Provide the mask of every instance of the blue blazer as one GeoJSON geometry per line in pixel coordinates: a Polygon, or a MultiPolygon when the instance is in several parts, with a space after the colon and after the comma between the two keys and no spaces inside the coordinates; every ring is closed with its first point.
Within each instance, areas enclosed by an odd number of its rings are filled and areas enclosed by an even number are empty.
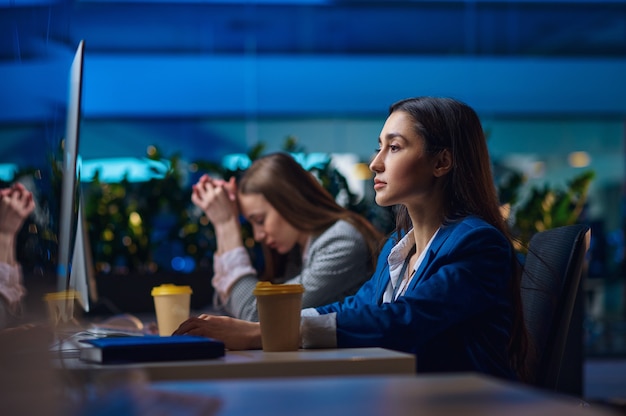
{"type": "Polygon", "coordinates": [[[507,239],[495,228],[479,218],[468,217],[442,227],[436,236],[405,293],[392,303],[382,303],[382,297],[390,278],[387,257],[396,240],[392,238],[387,241],[380,255],[375,273],[356,294],[340,302],[317,308],[321,314],[336,313],[338,347],[382,347],[416,354],[417,372],[448,372],[477,371],[504,378],[516,378],[508,362],[507,347],[512,326],[512,308],[509,286],[512,280],[512,261],[513,251],[507,239]]]}

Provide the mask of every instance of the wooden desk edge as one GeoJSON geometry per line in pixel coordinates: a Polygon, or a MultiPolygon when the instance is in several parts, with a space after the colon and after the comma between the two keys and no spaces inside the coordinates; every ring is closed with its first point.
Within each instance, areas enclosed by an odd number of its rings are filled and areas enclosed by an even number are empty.
{"type": "Polygon", "coordinates": [[[91,382],[97,379],[99,375],[117,372],[141,371],[152,381],[261,378],[327,376],[384,375],[415,375],[415,357],[410,354],[378,348],[358,349],[304,350],[291,353],[265,353],[261,351],[229,351],[225,357],[213,360],[153,362],[105,365],[84,362],[76,358],[64,358],[57,367],[60,371],[67,371],[82,382],[91,382]]]}

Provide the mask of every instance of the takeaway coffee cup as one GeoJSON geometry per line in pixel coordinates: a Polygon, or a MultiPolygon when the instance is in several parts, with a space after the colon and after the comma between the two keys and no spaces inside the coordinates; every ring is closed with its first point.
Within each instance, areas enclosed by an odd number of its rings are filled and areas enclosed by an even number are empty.
{"type": "Polygon", "coordinates": [[[261,333],[263,350],[267,352],[293,351],[298,350],[300,343],[300,314],[304,287],[299,284],[274,284],[267,282],[258,282],[253,292],[256,297],[261,333]]]}
{"type": "Polygon", "coordinates": [[[75,318],[75,304],[78,299],[78,293],[72,290],[65,291],[48,293],[43,297],[47,305],[48,317],[52,326],[56,328],[68,326],[76,323],[75,318]]]}
{"type": "Polygon", "coordinates": [[[153,297],[155,306],[159,336],[170,336],[179,326],[184,321],[189,318],[190,312],[190,297],[192,293],[192,289],[188,286],[180,286],[172,284],[163,284],[152,289],[151,293],[153,297]]]}

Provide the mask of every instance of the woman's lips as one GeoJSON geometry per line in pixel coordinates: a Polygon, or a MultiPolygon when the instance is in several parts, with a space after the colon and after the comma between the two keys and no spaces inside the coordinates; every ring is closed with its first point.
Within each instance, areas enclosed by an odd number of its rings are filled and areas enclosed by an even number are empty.
{"type": "Polygon", "coordinates": [[[374,189],[377,190],[383,188],[386,184],[387,183],[379,180],[374,180],[374,189]]]}

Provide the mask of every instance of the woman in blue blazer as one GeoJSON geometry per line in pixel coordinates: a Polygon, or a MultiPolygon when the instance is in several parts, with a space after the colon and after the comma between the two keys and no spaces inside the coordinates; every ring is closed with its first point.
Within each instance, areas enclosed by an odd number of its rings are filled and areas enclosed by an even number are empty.
{"type": "MultiPolygon", "coordinates": [[[[500,211],[485,138],[478,116],[468,105],[449,98],[420,97],[403,100],[393,104],[379,137],[378,150],[369,167],[375,173],[374,184],[377,204],[384,206],[397,206],[397,228],[381,252],[374,275],[352,296],[340,302],[302,310],[302,347],[384,347],[416,354],[418,372],[444,372],[477,371],[504,378],[524,378],[528,339],[523,321],[520,293],[521,272],[505,220],[500,211]]],[[[205,335],[223,340],[230,349],[261,348],[260,328],[258,324],[225,317],[202,316],[185,321],[175,333],[205,335]]]]}

